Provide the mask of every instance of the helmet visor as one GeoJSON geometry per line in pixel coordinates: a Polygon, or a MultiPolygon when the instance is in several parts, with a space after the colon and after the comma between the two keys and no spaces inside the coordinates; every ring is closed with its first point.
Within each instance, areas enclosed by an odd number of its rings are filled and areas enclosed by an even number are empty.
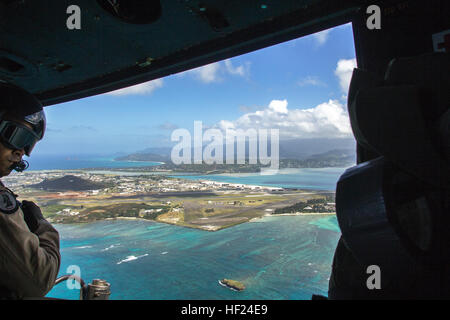
{"type": "Polygon", "coordinates": [[[6,146],[12,149],[24,149],[26,155],[30,156],[31,152],[35,145],[41,138],[32,130],[24,125],[14,122],[10,121],[3,121],[0,125],[0,136],[2,140],[6,146]]]}

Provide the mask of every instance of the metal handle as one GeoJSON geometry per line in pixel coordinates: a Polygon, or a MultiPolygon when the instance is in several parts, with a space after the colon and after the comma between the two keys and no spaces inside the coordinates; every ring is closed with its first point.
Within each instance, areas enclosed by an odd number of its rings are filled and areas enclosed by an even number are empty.
{"type": "Polygon", "coordinates": [[[57,278],[54,285],[56,285],[64,281],[71,279],[73,279],[80,283],[80,300],[108,300],[111,293],[110,290],[110,284],[104,280],[100,279],[95,279],[87,285],[85,283],[81,277],[71,274],[73,275],[65,275],[57,278]]]}

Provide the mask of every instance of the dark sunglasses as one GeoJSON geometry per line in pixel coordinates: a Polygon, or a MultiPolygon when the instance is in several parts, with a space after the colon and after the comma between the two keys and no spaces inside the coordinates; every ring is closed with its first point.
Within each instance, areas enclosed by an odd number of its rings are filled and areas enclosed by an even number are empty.
{"type": "Polygon", "coordinates": [[[0,137],[2,141],[8,148],[22,150],[20,149],[24,149],[26,155],[30,156],[32,150],[41,137],[37,135],[34,131],[26,126],[16,122],[4,120],[0,124],[0,137]]]}

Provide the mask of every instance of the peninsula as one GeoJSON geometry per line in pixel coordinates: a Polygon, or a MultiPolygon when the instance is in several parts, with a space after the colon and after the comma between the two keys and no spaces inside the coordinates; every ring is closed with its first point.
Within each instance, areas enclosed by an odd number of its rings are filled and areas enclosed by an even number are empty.
{"type": "MultiPolygon", "coordinates": [[[[149,161],[164,162],[158,165],[134,168],[125,168],[119,169],[125,171],[135,171],[150,172],[154,171],[173,172],[185,172],[201,174],[241,173],[251,173],[260,172],[262,168],[268,167],[270,165],[252,164],[246,159],[245,163],[237,164],[236,160],[234,164],[225,164],[225,158],[222,164],[208,164],[204,163],[200,164],[173,164],[169,156],[165,154],[161,155],[153,153],[135,153],[127,156],[119,157],[114,160],[121,161],[149,161]]],[[[354,150],[348,149],[334,149],[323,153],[311,155],[306,157],[299,158],[281,157],[279,160],[279,168],[314,168],[337,167],[346,167],[355,163],[355,154],[354,150]]]]}
{"type": "Polygon", "coordinates": [[[3,179],[4,183],[20,195],[20,200],[24,199],[36,202],[41,208],[45,217],[55,223],[88,223],[109,219],[142,219],[210,231],[216,231],[242,223],[254,221],[267,215],[284,214],[301,211],[306,214],[313,214],[325,211],[332,213],[334,209],[334,194],[329,192],[291,189],[220,182],[207,180],[189,180],[167,176],[163,174],[127,175],[92,172],[81,170],[54,170],[50,171],[32,171],[15,174],[3,179]]]}

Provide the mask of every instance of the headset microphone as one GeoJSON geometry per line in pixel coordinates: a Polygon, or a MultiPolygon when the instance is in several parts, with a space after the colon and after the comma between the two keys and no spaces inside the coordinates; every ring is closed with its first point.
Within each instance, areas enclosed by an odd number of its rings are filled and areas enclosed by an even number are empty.
{"type": "Polygon", "coordinates": [[[28,168],[29,167],[29,163],[25,160],[20,160],[22,161],[16,162],[9,168],[13,169],[18,172],[22,172],[28,168]]]}

